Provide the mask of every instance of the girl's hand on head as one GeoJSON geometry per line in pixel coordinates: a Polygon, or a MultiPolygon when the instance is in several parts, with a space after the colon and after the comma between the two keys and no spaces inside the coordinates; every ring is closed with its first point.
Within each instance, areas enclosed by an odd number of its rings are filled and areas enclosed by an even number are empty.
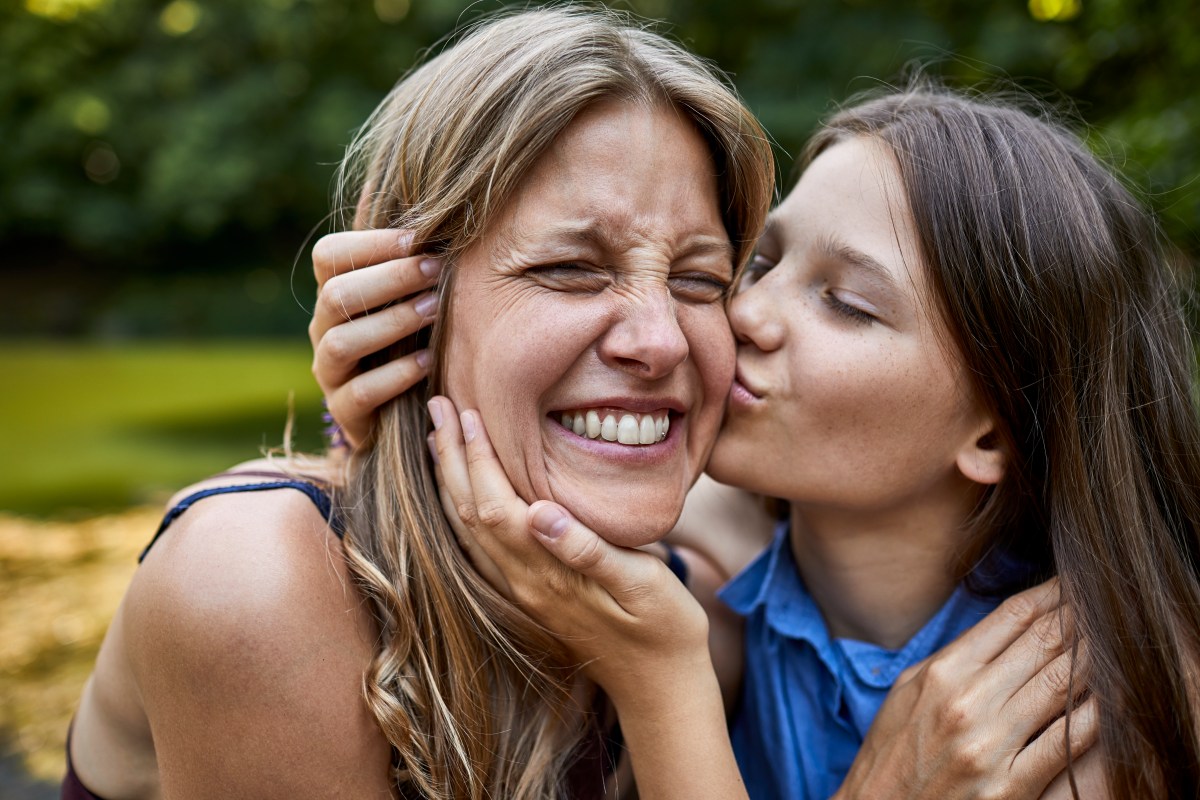
{"type": "Polygon", "coordinates": [[[426,290],[436,286],[441,267],[440,260],[411,252],[411,235],[392,229],[338,232],[322,237],[313,249],[313,267],[319,290],[309,330],[314,356],[312,371],[326,398],[329,411],[351,445],[361,444],[369,431],[373,412],[383,403],[405,392],[426,376],[428,357],[426,350],[413,353],[364,372],[359,365],[360,360],[405,338],[433,322],[437,306],[437,293],[426,290]]]}
{"type": "Polygon", "coordinates": [[[1050,788],[1061,792],[1067,760],[1068,731],[1064,714],[1068,703],[1076,704],[1070,718],[1069,741],[1071,756],[1076,762],[1095,742],[1100,731],[1095,699],[1082,699],[1087,680],[1086,650],[1081,644],[1075,666],[1063,640],[1069,641],[1071,619],[1060,602],[1057,581],[1053,580],[1009,598],[1001,606],[951,644],[901,674],[875,720],[845,782],[835,797],[839,800],[863,798],[1040,798],[1050,788]]]}
{"type": "Polygon", "coordinates": [[[468,410],[459,415],[449,399],[437,396],[429,403],[436,430],[431,439],[443,508],[473,564],[496,589],[556,635],[589,676],[606,690],[618,706],[662,689],[684,670],[713,671],[707,648],[708,621],[701,607],[660,558],[642,551],[612,545],[581,524],[561,506],[544,500],[529,505],[516,495],[497,458],[477,412],[468,410]]]}

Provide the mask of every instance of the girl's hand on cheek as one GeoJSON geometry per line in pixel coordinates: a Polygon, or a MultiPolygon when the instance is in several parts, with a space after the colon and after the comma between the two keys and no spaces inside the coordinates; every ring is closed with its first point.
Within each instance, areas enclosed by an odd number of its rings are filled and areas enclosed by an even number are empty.
{"type": "Polygon", "coordinates": [[[1098,758],[1086,753],[1095,742],[1100,729],[1095,700],[1081,698],[1087,682],[1086,648],[1081,645],[1075,661],[1063,641],[1069,641],[1070,620],[1059,603],[1058,583],[1052,581],[1014,596],[947,647],[901,674],[876,718],[836,800],[863,798],[1029,798],[1069,796],[1069,784],[1063,772],[1067,765],[1068,739],[1078,778],[1096,784],[1098,758]],[[1075,705],[1068,730],[1064,714],[1068,703],[1075,705]]]}
{"type": "Polygon", "coordinates": [[[356,446],[367,437],[374,411],[385,402],[411,389],[427,375],[428,353],[423,349],[364,372],[359,365],[362,358],[385,349],[431,324],[437,312],[436,286],[442,266],[440,260],[411,252],[411,235],[392,229],[339,232],[322,237],[313,249],[313,267],[319,290],[308,332],[314,353],[312,371],[325,396],[329,412],[349,444],[356,446]]]}
{"type": "Polygon", "coordinates": [[[498,460],[477,412],[469,410],[458,415],[451,400],[438,396],[429,403],[436,430],[431,438],[443,507],[468,556],[491,585],[557,636],[590,677],[602,686],[619,707],[658,690],[686,670],[712,672],[707,645],[707,619],[700,605],[660,559],[646,552],[613,546],[577,521],[565,508],[544,500],[527,505],[515,493],[498,460]]]}

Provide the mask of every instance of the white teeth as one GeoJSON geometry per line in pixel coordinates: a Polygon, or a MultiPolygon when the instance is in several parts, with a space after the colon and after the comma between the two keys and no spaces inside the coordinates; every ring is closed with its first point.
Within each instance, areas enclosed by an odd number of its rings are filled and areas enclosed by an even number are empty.
{"type": "Polygon", "coordinates": [[[651,416],[647,415],[642,417],[639,428],[638,435],[638,443],[643,445],[648,444],[652,444],[658,440],[655,421],[651,416]]]}
{"type": "Polygon", "coordinates": [[[602,418],[597,410],[562,411],[560,417],[561,425],[578,436],[593,439],[601,438],[610,442],[618,442],[624,445],[649,445],[664,441],[669,429],[669,417],[668,412],[607,414],[602,418]]]}
{"type": "Polygon", "coordinates": [[[617,439],[621,444],[639,444],[639,425],[637,420],[631,415],[627,415],[622,416],[618,426],[617,439]]]}

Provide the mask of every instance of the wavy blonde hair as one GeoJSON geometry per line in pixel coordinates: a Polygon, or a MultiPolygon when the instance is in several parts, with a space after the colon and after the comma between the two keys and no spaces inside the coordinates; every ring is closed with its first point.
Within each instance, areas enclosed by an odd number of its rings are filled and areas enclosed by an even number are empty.
{"type": "MultiPolygon", "coordinates": [[[[719,72],[682,48],[610,11],[560,7],[505,15],[477,25],[397,84],[364,125],[337,174],[342,208],[358,207],[357,225],[410,229],[420,247],[444,258],[439,316],[430,344],[433,359],[425,392],[413,390],[383,406],[369,441],[354,454],[336,499],[347,524],[345,551],[354,581],[371,608],[380,633],[364,688],[368,704],[394,751],[395,780],[402,795],[435,798],[555,798],[570,792],[566,777],[597,730],[573,692],[582,683],[557,642],[482,580],[464,557],[442,512],[425,445],[429,426],[424,400],[441,389],[442,356],[458,256],[476,240],[516,192],[535,163],[580,112],[603,99],[672,107],[689,119],[708,144],[717,171],[720,208],[741,269],[749,257],[774,193],[774,172],[770,146],[761,128],[719,72]]],[[[375,357],[379,363],[426,345],[419,336],[375,357]]]]}

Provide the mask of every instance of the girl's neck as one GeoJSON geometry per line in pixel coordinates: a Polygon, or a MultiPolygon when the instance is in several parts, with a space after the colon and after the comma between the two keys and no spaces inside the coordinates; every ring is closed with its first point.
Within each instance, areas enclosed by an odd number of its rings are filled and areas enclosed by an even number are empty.
{"type": "Polygon", "coordinates": [[[962,492],[889,511],[846,511],[792,503],[790,547],[804,582],[822,612],[832,636],[869,642],[891,649],[899,649],[928,622],[951,595],[956,585],[950,571],[951,558],[961,539],[962,524],[974,502],[973,492],[962,492]]]}

